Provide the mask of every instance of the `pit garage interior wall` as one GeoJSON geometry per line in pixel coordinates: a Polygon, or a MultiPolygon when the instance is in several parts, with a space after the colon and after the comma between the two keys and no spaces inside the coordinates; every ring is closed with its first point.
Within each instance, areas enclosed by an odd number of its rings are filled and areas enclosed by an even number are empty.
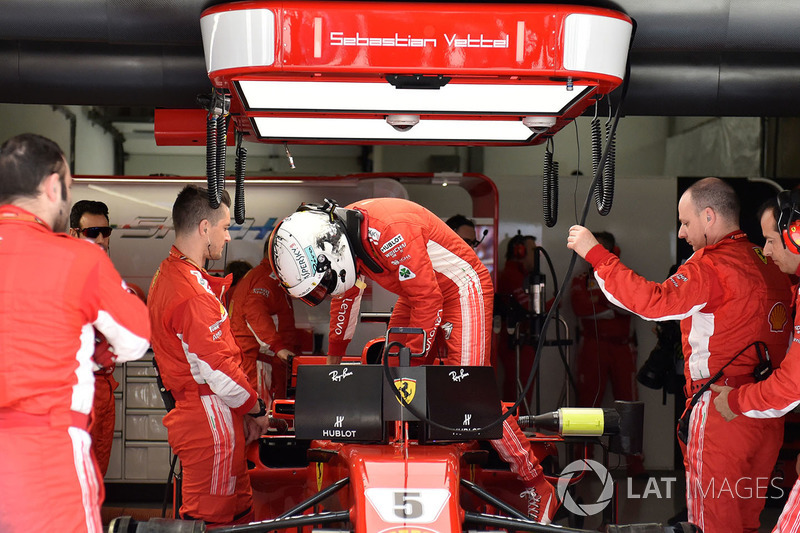
{"type": "MultiPolygon", "coordinates": [[[[450,161],[457,171],[483,172],[498,185],[500,210],[499,255],[502,267],[507,239],[519,230],[536,235],[551,257],[561,283],[571,256],[565,246],[567,230],[582,210],[591,171],[589,119],[581,117],[577,129],[571,124],[555,136],[555,160],[560,162],[559,220],[554,228],[544,228],[541,203],[543,147],[474,148],[377,146],[368,154],[358,146],[290,146],[298,170],[290,171],[282,146],[248,144],[248,175],[339,174],[362,171],[368,164],[374,171],[389,172],[431,171],[433,162],[450,161]],[[571,175],[580,169],[582,176],[571,175]]],[[[759,119],[736,119],[661,117],[628,117],[620,120],[616,144],[617,188],[611,215],[601,218],[592,207],[587,222],[589,228],[614,232],[626,263],[647,278],[662,281],[675,260],[677,176],[749,176],[759,169],[760,136],[742,136],[750,157],[738,158],[733,166],[726,151],[704,145],[702,133],[718,137],[724,128],[759,128],[759,119]],[[679,162],[703,161],[702,171],[695,172],[679,162]],[[678,141],[684,135],[696,135],[701,140],[678,141]]],[[[124,136],[125,170],[126,174],[151,174],[204,175],[205,163],[203,148],[174,147],[158,148],[152,139],[152,124],[142,123],[112,124],[124,136]]],[[[113,175],[114,163],[114,139],[110,133],[88,119],[88,108],[73,106],[66,108],[76,116],[75,174],[113,175]]],[[[49,106],[21,105],[1,105],[0,140],[28,130],[54,138],[70,157],[70,126],[64,113],[49,106]]],[[[672,469],[673,397],[662,407],[661,392],[639,386],[640,399],[646,401],[645,434],[646,466],[651,469],[672,469]]],[[[408,196],[445,218],[457,213],[471,215],[470,197],[459,188],[406,185],[408,196]]],[[[563,367],[556,353],[546,352],[542,364],[542,412],[556,408],[563,388],[563,367]]],[[[655,344],[653,324],[636,319],[640,366],[655,344]]],[[[170,189],[160,201],[171,206],[176,190],[170,189]]],[[[576,330],[567,303],[565,311],[572,336],[576,330]]],[[[547,271],[548,291],[552,291],[552,278],[547,271]]],[[[81,199],[80,188],[73,191],[74,200],[81,199]]],[[[576,272],[586,267],[578,260],[576,272]]],[[[233,160],[229,156],[228,169],[233,170],[233,160]]],[[[124,252],[114,249],[112,259],[124,252]]]]}

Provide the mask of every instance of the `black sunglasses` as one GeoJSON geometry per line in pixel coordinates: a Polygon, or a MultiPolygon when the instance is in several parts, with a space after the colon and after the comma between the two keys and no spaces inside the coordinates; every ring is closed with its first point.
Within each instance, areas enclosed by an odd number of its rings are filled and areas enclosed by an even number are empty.
{"type": "Polygon", "coordinates": [[[109,237],[112,232],[112,228],[108,226],[103,227],[91,227],[80,229],[76,228],[77,232],[85,237],[90,239],[94,239],[98,237],[98,235],[102,234],[104,238],[109,237]]]}

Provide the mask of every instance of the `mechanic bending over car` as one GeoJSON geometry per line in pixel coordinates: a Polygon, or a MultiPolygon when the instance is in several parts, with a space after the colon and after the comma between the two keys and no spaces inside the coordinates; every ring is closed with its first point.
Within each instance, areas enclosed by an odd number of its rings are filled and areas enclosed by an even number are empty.
{"type": "MultiPolygon", "coordinates": [[[[618,257],[604,248],[586,228],[578,225],[570,227],[567,246],[592,264],[599,286],[610,302],[647,320],[667,320],[680,319],[688,398],[699,392],[714,374],[728,364],[718,383],[735,387],[755,381],[754,370],[760,367],[761,360],[753,344],[759,341],[766,344],[772,354],[784,354],[792,328],[787,322],[791,305],[791,291],[788,278],[739,228],[739,203],[733,188],[717,178],[705,178],[695,183],[684,192],[678,204],[680,227],[678,237],[685,239],[695,252],[672,276],[661,284],[647,281],[622,264],[618,257]]],[[[715,409],[710,409],[711,391],[700,393],[688,419],[688,438],[683,449],[687,480],[688,519],[707,533],[727,533],[759,530],[759,514],[765,505],[764,492],[783,439],[783,425],[780,419],[759,420],[741,417],[728,424],[715,409]],[[749,494],[753,497],[737,497],[730,487],[737,487],[737,494],[749,494]]]]}
{"type": "Polygon", "coordinates": [[[170,445],[180,460],[183,473],[181,519],[202,520],[210,524],[244,524],[253,520],[252,491],[245,458],[245,445],[255,440],[267,429],[266,405],[250,384],[241,367],[242,354],[232,334],[228,312],[222,302],[223,294],[230,285],[231,279],[211,276],[202,266],[206,260],[219,260],[230,237],[230,196],[223,190],[219,208],[210,208],[208,190],[189,184],[179,193],[172,210],[175,238],[174,245],[154,276],[148,297],[154,354],[164,386],[174,395],[175,406],[163,419],[170,445]]]}
{"type": "MultiPolygon", "coordinates": [[[[317,305],[327,296],[332,295],[328,363],[339,363],[355,331],[366,276],[398,296],[388,327],[421,327],[425,332],[426,345],[418,335],[399,337],[414,353],[426,353],[425,362],[431,364],[438,359],[449,365],[489,365],[493,292],[490,275],[471,247],[438,217],[418,204],[402,199],[380,198],[358,201],[342,209],[329,200],[324,206],[304,205],[277,225],[270,239],[269,253],[277,274],[290,294],[310,305],[317,305]]],[[[512,417],[503,424],[503,438],[490,442],[527,488],[520,496],[526,499],[529,518],[541,523],[550,523],[558,505],[554,489],[547,481],[528,441],[512,417]]]]}
{"type": "MultiPolygon", "coordinates": [[[[800,328],[800,313],[795,312],[795,334],[782,363],[768,379],[757,383],[745,384],[738,388],[712,384],[711,389],[719,394],[714,400],[714,405],[726,420],[730,421],[742,414],[751,418],[769,418],[780,417],[793,410],[800,402],[800,328]]],[[[762,231],[765,238],[764,254],[772,259],[782,272],[791,275],[800,275],[800,237],[797,228],[800,193],[784,191],[776,198],[771,199],[758,210],[762,231]]],[[[797,531],[800,526],[800,478],[794,485],[783,511],[773,532],[784,532],[797,531]]],[[[800,304],[800,287],[795,287],[795,310],[800,304]]],[[[800,456],[798,456],[798,467],[800,467],[800,456]]]]}
{"type": "Polygon", "coordinates": [[[2,269],[0,324],[0,532],[22,533],[52,530],[97,533],[103,532],[100,510],[104,497],[104,486],[91,452],[92,440],[88,430],[94,398],[95,380],[93,365],[105,366],[141,358],[149,347],[150,327],[145,307],[138,297],[130,293],[105,252],[100,247],[67,236],[72,177],[59,145],[39,135],[25,134],[8,139],[0,148],[0,262],[2,269]],[[95,330],[103,335],[113,350],[95,350],[95,330]]]}

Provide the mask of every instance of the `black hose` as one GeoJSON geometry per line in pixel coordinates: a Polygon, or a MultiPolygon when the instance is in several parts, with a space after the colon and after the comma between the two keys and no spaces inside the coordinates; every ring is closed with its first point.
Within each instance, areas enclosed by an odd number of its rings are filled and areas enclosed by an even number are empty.
{"type": "Polygon", "coordinates": [[[218,119],[209,114],[207,121],[206,169],[209,206],[213,209],[219,208],[221,197],[221,192],[218,187],[217,176],[217,125],[218,119]]]}
{"type": "Polygon", "coordinates": [[[606,143],[608,146],[608,154],[603,171],[603,180],[602,178],[604,197],[604,205],[605,209],[600,214],[604,216],[610,212],[613,201],[615,181],[615,141],[616,131],[611,129],[611,120],[605,123],[606,143]]]}
{"type": "Polygon", "coordinates": [[[217,142],[218,144],[216,152],[216,173],[217,189],[220,196],[225,188],[226,165],[227,147],[227,133],[230,121],[230,114],[221,116],[217,120],[217,142]]]}
{"type": "MultiPolygon", "coordinates": [[[[600,169],[600,155],[602,151],[602,133],[599,119],[595,116],[591,123],[593,171],[595,175],[599,175],[594,193],[594,200],[598,213],[602,216],[609,215],[613,202],[615,179],[615,132],[612,128],[611,116],[605,124],[606,142],[606,156],[604,165],[600,169]]],[[[610,101],[609,102],[609,112],[611,112],[610,101]]]]}
{"type": "MultiPolygon", "coordinates": [[[[566,274],[559,289],[543,322],[542,330],[546,331],[547,326],[557,312],[559,304],[565,292],[566,285],[571,278],[578,255],[573,251],[566,274]]],[[[530,374],[524,389],[514,404],[508,408],[510,412],[519,408],[534,382],[534,378],[539,368],[546,338],[542,335],[537,346],[530,374]]],[[[634,20],[634,26],[629,47],[628,57],[626,63],[626,72],[622,83],[620,100],[611,125],[612,135],[616,130],[627,93],[630,79],[630,51],[636,30],[636,24],[634,20]]],[[[595,172],[579,221],[579,225],[584,225],[592,198],[593,192],[598,185],[600,174],[595,172]]],[[[597,167],[602,169],[608,156],[608,145],[597,167]]]]}
{"type": "Polygon", "coordinates": [[[244,223],[245,219],[245,197],[244,186],[246,166],[247,149],[239,144],[236,151],[235,168],[235,189],[234,212],[235,223],[240,225],[244,223]]]}
{"type": "Polygon", "coordinates": [[[558,163],[553,161],[553,153],[552,148],[554,145],[552,138],[547,141],[545,152],[543,168],[543,208],[544,220],[547,227],[552,227],[557,223],[558,209],[558,163]]]}

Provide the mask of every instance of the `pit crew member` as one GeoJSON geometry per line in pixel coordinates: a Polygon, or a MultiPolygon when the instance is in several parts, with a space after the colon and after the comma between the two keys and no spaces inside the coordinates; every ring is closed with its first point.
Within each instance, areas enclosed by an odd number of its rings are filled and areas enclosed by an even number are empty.
{"type": "MultiPolygon", "coordinates": [[[[678,235],[689,243],[695,252],[677,272],[661,284],[645,280],[623,265],[615,255],[602,247],[585,227],[570,227],[567,246],[592,264],[597,282],[610,302],[649,320],[680,319],[687,385],[687,398],[691,396],[740,351],[746,350],[725,369],[721,384],[737,386],[754,381],[754,370],[759,362],[754,348],[744,350],[755,341],[763,341],[773,354],[783,354],[791,331],[787,319],[792,299],[788,279],[739,228],[739,203],[733,188],[716,178],[705,178],[692,185],[682,196],[678,205],[680,228],[678,235]]],[[[691,412],[687,444],[684,451],[684,464],[686,468],[688,519],[708,533],[723,533],[758,530],[760,513],[766,500],[757,496],[759,482],[769,478],[782,442],[783,430],[781,419],[758,420],[742,417],[728,424],[715,409],[709,409],[712,393],[705,391],[691,412]]]]}
{"type": "Polygon", "coordinates": [[[149,346],[150,328],[144,303],[125,290],[125,285],[106,254],[96,246],[66,236],[73,178],[59,146],[40,135],[24,134],[8,139],[0,148],[0,263],[2,267],[0,294],[0,422],[0,532],[21,533],[52,530],[56,522],[58,531],[102,533],[100,509],[105,491],[91,452],[91,438],[87,429],[94,396],[93,364],[105,365],[141,358],[149,346]],[[101,352],[107,359],[94,361],[96,329],[114,349],[101,352]]]}
{"type": "Polygon", "coordinates": [[[175,233],[174,245],[154,276],[148,298],[148,305],[153,332],[153,351],[164,385],[175,397],[175,407],[163,419],[170,445],[180,460],[183,474],[181,518],[215,524],[237,524],[250,522],[253,517],[251,484],[246,470],[245,445],[254,436],[250,414],[263,417],[267,408],[250,384],[241,368],[241,352],[231,332],[228,313],[222,302],[222,295],[230,284],[230,279],[211,276],[203,267],[206,260],[219,260],[230,237],[230,196],[224,191],[218,209],[210,208],[207,190],[189,184],[179,193],[172,210],[175,233]]]}
{"type": "MultiPolygon", "coordinates": [[[[114,392],[120,384],[112,377],[116,365],[111,361],[107,366],[99,367],[95,370],[95,392],[93,408],[89,430],[92,438],[92,447],[102,478],[107,474],[111,452],[115,422],[115,401],[114,392]]],[[[109,254],[109,242],[112,229],[109,224],[109,211],[106,203],[82,199],[73,205],[70,214],[70,235],[93,242],[109,254]]],[[[108,349],[108,345],[101,336],[96,336],[96,350],[108,349]]]]}
{"type": "MultiPolygon", "coordinates": [[[[800,318],[800,314],[795,313],[795,333],[781,366],[766,380],[756,383],[743,385],[738,388],[712,385],[712,390],[720,394],[714,399],[715,406],[726,420],[732,420],[740,414],[752,418],[770,418],[782,416],[794,409],[800,402],[800,318]]],[[[793,216],[791,202],[783,203],[784,210],[778,200],[773,198],[761,207],[759,214],[762,231],[765,238],[764,252],[785,274],[800,275],[800,249],[792,243],[788,236],[789,227],[796,226],[796,220],[792,220],[793,216]],[[783,227],[779,227],[779,219],[783,227]]],[[[800,478],[794,486],[773,533],[800,531],[800,478]]],[[[795,310],[800,302],[800,287],[795,287],[795,310]]],[[[790,193],[786,191],[782,195],[785,199],[790,193]]]]}
{"type": "MultiPolygon", "coordinates": [[[[399,296],[390,320],[389,327],[421,327],[425,332],[426,343],[418,336],[410,336],[402,342],[414,353],[426,353],[429,360],[440,353],[430,349],[435,337],[442,336],[447,349],[443,362],[450,365],[489,365],[493,290],[489,273],[470,246],[438,217],[418,204],[403,199],[379,198],[359,201],[341,209],[329,200],[324,206],[304,206],[281,222],[271,236],[269,253],[277,274],[290,294],[311,305],[319,304],[327,295],[332,295],[328,360],[334,364],[340,361],[353,334],[358,317],[365,276],[399,296]]],[[[549,524],[557,507],[554,489],[546,480],[526,438],[512,417],[504,422],[502,438],[491,443],[527,488],[521,496],[527,499],[529,518],[549,524]]]]}
{"type": "Polygon", "coordinates": [[[286,397],[287,376],[287,363],[289,358],[300,352],[298,332],[295,327],[293,301],[283,289],[270,264],[267,252],[268,240],[264,247],[264,256],[261,262],[247,273],[234,288],[230,302],[231,327],[237,343],[242,350],[243,356],[242,367],[251,384],[267,402],[268,410],[273,399],[281,399],[286,397]]]}

